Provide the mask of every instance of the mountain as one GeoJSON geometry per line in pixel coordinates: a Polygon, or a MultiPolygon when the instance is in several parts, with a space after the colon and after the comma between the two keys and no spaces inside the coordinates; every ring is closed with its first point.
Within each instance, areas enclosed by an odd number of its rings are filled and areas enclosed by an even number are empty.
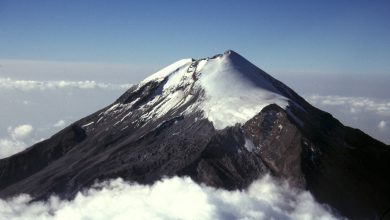
{"type": "Polygon", "coordinates": [[[386,213],[390,205],[390,148],[360,131],[343,125],[331,115],[312,106],[292,90],[251,63],[233,50],[209,58],[180,60],[150,76],[131,88],[110,105],[74,123],[51,137],[13,156],[0,160],[0,197],[5,198],[22,193],[28,193],[38,200],[46,199],[54,193],[65,199],[73,198],[77,192],[97,181],[118,177],[145,184],[150,184],[164,176],[190,176],[193,180],[212,186],[228,189],[243,189],[256,179],[267,173],[287,181],[293,186],[310,191],[319,202],[328,204],[344,216],[352,218],[378,218],[386,213]]]}

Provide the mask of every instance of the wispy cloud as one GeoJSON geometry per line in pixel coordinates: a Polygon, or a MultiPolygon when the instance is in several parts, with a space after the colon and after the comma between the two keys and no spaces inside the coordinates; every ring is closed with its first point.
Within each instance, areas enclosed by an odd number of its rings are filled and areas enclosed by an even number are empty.
{"type": "Polygon", "coordinates": [[[47,81],[25,80],[20,80],[9,78],[0,78],[0,89],[15,89],[27,91],[30,90],[41,90],[64,89],[68,88],[89,89],[111,89],[113,90],[118,89],[122,90],[130,87],[132,84],[121,84],[101,83],[94,81],[67,81],[63,80],[57,81],[47,81]]]}
{"type": "Polygon", "coordinates": [[[0,218],[12,220],[27,219],[56,219],[60,220],[103,219],[111,219],[115,220],[124,219],[214,219],[315,219],[336,219],[326,207],[319,204],[315,201],[309,192],[300,192],[274,180],[270,176],[266,176],[256,181],[245,191],[227,191],[197,184],[187,177],[182,178],[176,177],[160,181],[151,186],[128,183],[120,179],[113,180],[101,183],[94,187],[78,194],[74,200],[68,201],[62,201],[55,197],[51,197],[48,202],[31,202],[31,197],[27,195],[21,195],[9,200],[0,200],[0,218]]]}
{"type": "Polygon", "coordinates": [[[65,120],[60,120],[54,124],[53,127],[61,128],[65,126],[66,124],[65,120]]]}

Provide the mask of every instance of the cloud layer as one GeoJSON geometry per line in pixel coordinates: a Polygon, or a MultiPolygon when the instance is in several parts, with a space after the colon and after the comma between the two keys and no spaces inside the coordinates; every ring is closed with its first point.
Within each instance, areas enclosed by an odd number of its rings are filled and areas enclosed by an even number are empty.
{"type": "Polygon", "coordinates": [[[136,65],[132,64],[85,62],[68,62],[64,61],[32,60],[6,59],[0,59],[0,77],[10,77],[20,79],[47,80],[62,80],[64,79],[74,81],[82,81],[92,79],[103,82],[117,83],[121,83],[125,82],[130,83],[134,83],[140,81],[146,76],[161,68],[161,67],[152,64],[152,63],[136,65]]]}
{"type": "Polygon", "coordinates": [[[384,116],[390,116],[390,100],[379,99],[364,97],[357,97],[335,96],[330,96],[312,95],[307,97],[306,97],[309,102],[315,105],[328,106],[342,106],[347,107],[350,113],[355,113],[363,111],[373,113],[384,116]]]}
{"type": "Polygon", "coordinates": [[[111,219],[115,220],[126,219],[221,219],[228,220],[235,219],[337,219],[326,207],[318,204],[308,192],[299,192],[283,184],[278,183],[268,175],[256,181],[245,191],[227,191],[196,184],[189,178],[174,177],[160,181],[151,186],[128,183],[120,179],[113,180],[101,183],[90,189],[78,194],[73,201],[63,201],[53,196],[46,202],[28,202],[32,199],[27,195],[21,195],[9,200],[0,200],[0,218],[11,220],[33,219],[42,220],[52,220],[111,219]]]}
{"type": "Polygon", "coordinates": [[[132,84],[122,84],[100,83],[93,81],[86,80],[84,81],[67,81],[63,80],[55,81],[47,81],[25,80],[20,80],[9,78],[0,78],[0,89],[15,89],[27,91],[32,90],[44,90],[61,89],[68,88],[73,89],[71,88],[86,89],[111,89],[113,90],[118,89],[122,90],[130,87],[132,84]]]}

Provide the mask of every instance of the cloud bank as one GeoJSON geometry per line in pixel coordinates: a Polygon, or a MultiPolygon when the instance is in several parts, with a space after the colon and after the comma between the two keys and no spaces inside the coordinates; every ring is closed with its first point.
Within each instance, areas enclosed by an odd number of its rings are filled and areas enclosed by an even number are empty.
{"type": "Polygon", "coordinates": [[[151,186],[128,183],[120,179],[103,182],[77,195],[73,201],[63,201],[53,196],[46,202],[35,202],[29,203],[31,196],[23,195],[7,200],[0,200],[0,218],[11,220],[33,219],[40,220],[55,220],[110,219],[114,220],[129,219],[218,219],[230,220],[241,219],[314,219],[337,219],[326,207],[318,204],[308,192],[299,192],[291,188],[286,184],[280,184],[267,175],[256,181],[245,191],[227,191],[197,184],[187,177],[182,178],[176,177],[160,181],[151,186]]]}
{"type": "Polygon", "coordinates": [[[126,89],[131,87],[131,84],[121,84],[103,83],[99,83],[95,81],[86,80],[84,81],[68,81],[64,80],[52,81],[47,81],[25,80],[20,80],[14,79],[7,77],[9,78],[0,78],[0,89],[14,89],[26,91],[33,90],[45,90],[73,88],[82,89],[102,89],[121,90],[126,89]]]}

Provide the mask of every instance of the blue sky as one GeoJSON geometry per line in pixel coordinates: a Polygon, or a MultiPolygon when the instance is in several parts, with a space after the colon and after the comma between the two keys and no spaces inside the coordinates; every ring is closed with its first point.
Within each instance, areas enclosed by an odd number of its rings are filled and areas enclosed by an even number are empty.
{"type": "Polygon", "coordinates": [[[82,0],[78,1],[40,0],[0,0],[0,59],[53,60],[62,61],[120,63],[141,65],[164,66],[178,59],[188,57],[206,57],[232,48],[265,70],[291,72],[349,74],[390,74],[390,1],[346,1],[342,0],[332,1],[281,1],[277,0],[251,1],[155,1],[148,0],[130,1],[120,1],[82,0]]]}

